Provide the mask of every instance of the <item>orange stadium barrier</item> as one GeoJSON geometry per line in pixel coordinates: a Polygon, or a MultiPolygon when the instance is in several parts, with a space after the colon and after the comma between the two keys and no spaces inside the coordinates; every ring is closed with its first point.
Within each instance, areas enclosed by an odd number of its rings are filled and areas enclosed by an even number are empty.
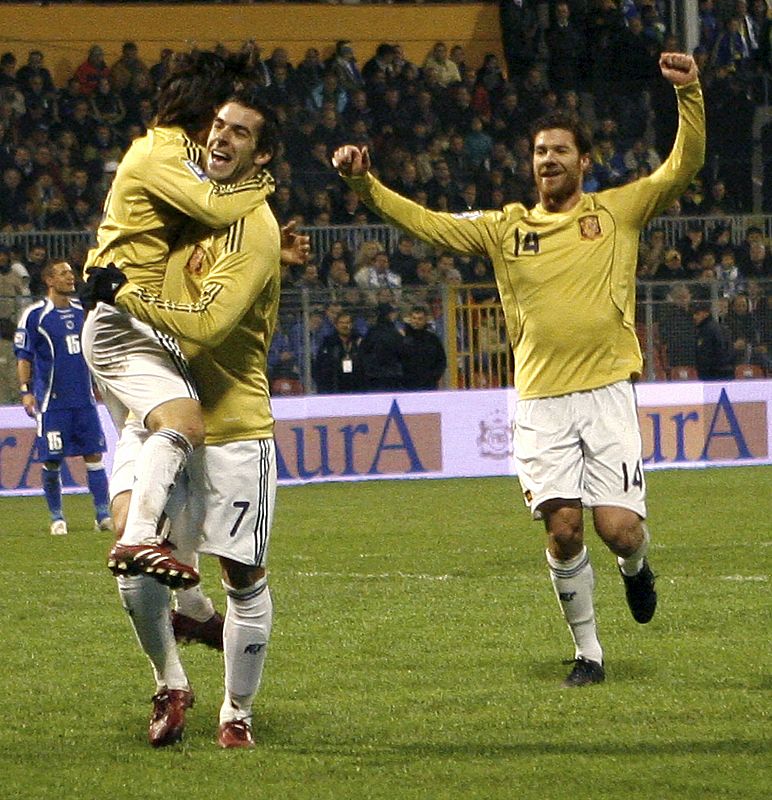
{"type": "Polygon", "coordinates": [[[0,48],[13,51],[23,64],[28,50],[40,48],[58,86],[64,83],[86,57],[89,46],[96,43],[103,47],[108,65],[119,59],[122,43],[128,39],[137,42],[141,58],[149,65],[156,61],[161,48],[185,49],[191,46],[210,47],[219,42],[234,48],[249,39],[257,40],[266,59],[275,47],[285,47],[293,64],[301,60],[307,48],[318,47],[323,58],[332,53],[336,40],[351,40],[360,65],[372,56],[379,42],[400,43],[409,59],[421,64],[436,40],[465,46],[468,64],[479,65],[486,53],[493,52],[503,61],[497,5],[480,3],[415,5],[350,5],[261,3],[257,5],[96,5],[74,4],[46,6],[25,4],[0,4],[0,48]]]}

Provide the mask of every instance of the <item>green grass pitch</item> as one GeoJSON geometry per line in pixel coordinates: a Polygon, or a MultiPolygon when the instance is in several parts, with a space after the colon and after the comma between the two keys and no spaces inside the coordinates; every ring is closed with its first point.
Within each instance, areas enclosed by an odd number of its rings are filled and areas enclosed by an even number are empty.
{"type": "MultiPolygon", "coordinates": [[[[629,615],[613,560],[594,535],[587,536],[595,567],[597,612],[607,660],[607,683],[578,690],[559,689],[572,648],[545,570],[541,524],[530,522],[513,479],[383,482],[281,488],[269,560],[276,617],[264,681],[255,709],[256,750],[224,753],[214,744],[222,678],[221,655],[194,645],[182,653],[197,697],[182,745],[154,752],[145,741],[152,686],[149,666],[136,645],[104,562],[110,535],[93,533],[89,497],[65,497],[71,535],[50,537],[42,498],[0,499],[0,796],[6,800],[122,800],[126,798],[275,798],[282,800],[455,798],[490,800],[759,800],[770,797],[770,582],[772,471],[771,467],[659,472],[648,475],[654,570],[659,575],[660,608],[652,624],[638,627],[629,615]]],[[[214,563],[206,561],[203,581],[222,609],[223,596],[214,563]]]]}

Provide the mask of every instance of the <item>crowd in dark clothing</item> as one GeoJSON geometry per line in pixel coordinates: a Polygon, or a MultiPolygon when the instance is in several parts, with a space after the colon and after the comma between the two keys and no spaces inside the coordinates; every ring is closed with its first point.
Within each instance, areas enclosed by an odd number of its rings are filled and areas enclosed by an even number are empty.
{"type": "MultiPolygon", "coordinates": [[[[469,62],[461,45],[437,42],[419,63],[410,62],[399,42],[381,42],[372,53],[358,54],[350,41],[340,40],[329,54],[313,46],[294,64],[283,46],[261,55],[256,71],[265,99],[276,108],[284,132],[281,148],[270,168],[277,182],[272,204],[279,222],[312,226],[359,225],[379,222],[339,178],[329,159],[335,147],[347,142],[368,146],[376,169],[386,184],[430,208],[461,213],[518,201],[530,206],[537,202],[531,170],[529,126],[541,115],[559,106],[575,110],[595,131],[586,191],[602,190],[655,171],[670,150],[677,125],[675,94],[657,69],[660,52],[681,49],[657,0],[592,0],[588,2],[499,0],[504,64],[491,52],[478,65],[469,62]]],[[[152,64],[133,42],[125,42],[119,59],[109,65],[99,44],[92,45],[65,86],[56,87],[41,51],[0,55],[0,232],[94,228],[117,165],[130,142],[152,126],[157,89],[174,53],[165,47],[152,64]]],[[[765,97],[770,64],[770,25],[763,0],[727,2],[714,9],[712,0],[701,0],[699,61],[707,105],[708,153],[705,169],[668,213],[675,216],[726,215],[750,211],[753,177],[749,170],[754,110],[765,97]]],[[[489,263],[425,251],[407,237],[384,258],[374,253],[360,261],[339,242],[302,271],[284,270],[283,289],[308,289],[319,306],[333,293],[353,316],[358,351],[369,346],[363,308],[371,314],[378,302],[399,305],[402,289],[416,290],[410,301],[427,306],[430,324],[440,324],[440,287],[493,282],[489,263]]],[[[712,271],[723,298],[736,280],[770,276],[767,243],[733,266],[725,241],[708,248],[679,242],[680,265],[653,246],[640,279],[684,281],[712,271]]],[[[353,372],[331,377],[328,367],[315,367],[316,384],[375,388],[381,378],[406,387],[417,380],[401,365],[392,376],[369,374],[365,357],[353,372]]],[[[282,375],[293,360],[297,377],[308,345],[306,334],[297,334],[298,317],[288,314],[276,338],[273,368],[282,375]]],[[[21,252],[13,263],[33,294],[39,291],[39,268],[21,252]]],[[[405,321],[400,323],[400,352],[422,348],[405,321]]],[[[475,303],[495,299],[495,290],[475,288],[475,303]]],[[[333,335],[334,321],[322,326],[322,312],[311,316],[326,335],[333,335]]],[[[321,338],[311,330],[312,356],[324,351],[321,338]]],[[[753,314],[760,303],[748,298],[753,314]]]]}

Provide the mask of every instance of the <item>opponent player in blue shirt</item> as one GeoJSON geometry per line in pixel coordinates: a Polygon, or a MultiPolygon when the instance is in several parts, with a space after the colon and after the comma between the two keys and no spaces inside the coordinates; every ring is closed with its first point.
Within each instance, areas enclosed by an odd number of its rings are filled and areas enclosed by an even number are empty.
{"type": "Polygon", "coordinates": [[[20,317],[15,336],[14,344],[22,405],[29,416],[38,422],[37,456],[43,461],[42,482],[52,521],[50,531],[53,536],[68,533],[62,509],[60,470],[62,458],[70,456],[82,456],[86,464],[88,486],[94,500],[97,530],[113,530],[109,508],[108,483],[101,456],[106,450],[105,439],[98,416],[90,373],[81,352],[80,336],[84,320],[84,313],[79,301],[74,299],[75,277],[71,266],[64,261],[44,266],[42,277],[47,288],[47,298],[29,306],[20,317]]]}

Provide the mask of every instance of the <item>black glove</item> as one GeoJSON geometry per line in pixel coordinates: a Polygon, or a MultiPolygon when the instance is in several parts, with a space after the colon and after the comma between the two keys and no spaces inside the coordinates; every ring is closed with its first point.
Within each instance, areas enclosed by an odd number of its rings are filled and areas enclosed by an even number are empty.
{"type": "Polygon", "coordinates": [[[125,274],[111,263],[104,267],[90,267],[85,271],[89,277],[80,292],[80,298],[85,311],[91,311],[100,301],[111,305],[115,305],[115,296],[122,285],[128,280],[125,274]]]}

